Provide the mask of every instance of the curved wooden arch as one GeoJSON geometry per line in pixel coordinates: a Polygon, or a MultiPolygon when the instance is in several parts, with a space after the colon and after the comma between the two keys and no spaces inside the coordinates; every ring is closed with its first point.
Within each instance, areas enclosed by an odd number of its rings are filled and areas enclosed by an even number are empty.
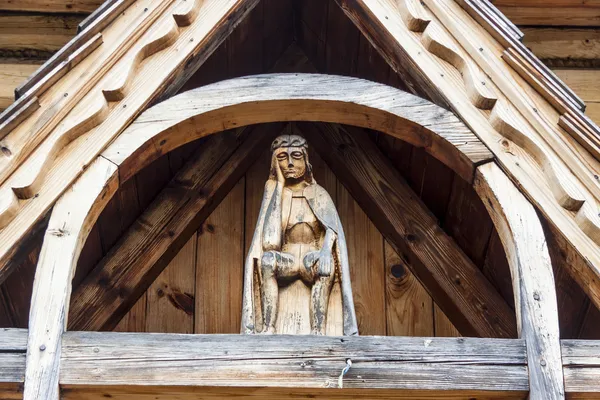
{"type": "MultiPolygon", "coordinates": [[[[79,253],[94,222],[116,187],[159,156],[197,138],[233,127],[265,122],[299,120],[334,122],[376,129],[425,149],[465,179],[472,181],[478,162],[491,159],[487,150],[453,114],[424,100],[389,87],[353,78],[295,74],[291,75],[264,75],[226,81],[185,93],[149,109],[124,131],[59,200],[52,214],[36,273],[31,311],[24,399],[44,398],[58,399],[59,365],[62,336],[66,326],[72,280],[79,253]]],[[[509,256],[522,337],[527,340],[530,381],[543,383],[531,387],[541,391],[530,398],[564,398],[558,338],[558,320],[555,294],[545,296],[544,301],[548,306],[541,312],[532,306],[530,294],[540,296],[538,279],[544,285],[554,282],[539,220],[532,207],[502,171],[494,163],[489,163],[490,168],[495,168],[494,173],[478,173],[478,193],[484,199],[498,229],[504,231],[503,244],[509,256]],[[527,254],[523,240],[526,226],[533,226],[533,250],[527,254]],[[505,211],[514,199],[523,210],[513,214],[505,211]],[[554,383],[561,376],[560,384],[547,385],[548,380],[554,383]],[[546,376],[548,368],[554,372],[546,376]],[[505,194],[499,188],[508,189],[505,194]]]]}
{"type": "Polygon", "coordinates": [[[483,161],[491,159],[492,155],[463,122],[452,113],[426,100],[389,86],[356,78],[314,74],[266,74],[226,80],[180,94],[143,113],[101,154],[119,166],[121,180],[125,181],[156,158],[186,143],[223,130],[254,124],[281,121],[306,121],[339,123],[377,130],[423,148],[469,182],[473,179],[474,168],[483,161]]]}

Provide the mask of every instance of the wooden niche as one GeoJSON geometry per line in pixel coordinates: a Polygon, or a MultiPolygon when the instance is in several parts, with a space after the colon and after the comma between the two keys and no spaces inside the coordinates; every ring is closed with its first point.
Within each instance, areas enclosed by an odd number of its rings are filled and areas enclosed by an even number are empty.
{"type": "MultiPolygon", "coordinates": [[[[386,181],[411,200],[402,206],[426,218],[423,223],[433,224],[456,250],[468,255],[463,261],[492,286],[513,309],[512,289],[506,256],[488,213],[470,184],[425,151],[381,132],[326,123],[292,123],[259,125],[227,131],[190,143],[157,159],[120,187],[93,227],[80,257],[74,284],[69,321],[69,330],[113,330],[130,332],[199,333],[242,333],[244,264],[250,250],[272,161],[270,146],[273,139],[281,133],[299,134],[307,139],[308,153],[314,179],[331,197],[344,230],[348,252],[348,263],[359,335],[424,336],[461,336],[460,332],[448,317],[462,325],[464,335],[477,335],[452,308],[438,306],[434,299],[441,296],[434,286],[426,288],[416,274],[389,221],[383,221],[369,194],[356,189],[356,184],[336,160],[336,140],[357,139],[365,160],[378,166],[371,179],[386,181]],[[126,272],[118,271],[117,253],[143,258],[149,245],[160,250],[166,244],[153,242],[136,249],[129,248],[137,233],[152,226],[170,234],[175,256],[166,256],[126,272]],[[204,205],[192,204],[190,192],[204,187],[215,200],[204,205]],[[107,284],[125,296],[101,296],[107,284]],[[93,297],[99,311],[90,314],[88,305],[93,297]],[[213,191],[211,182],[221,182],[219,193],[213,191]]],[[[490,336],[501,337],[515,336],[513,313],[510,322],[490,336]]],[[[330,304],[342,306],[340,285],[337,279],[332,290],[330,304]]],[[[344,334],[341,313],[336,326],[329,333],[344,334]]]]}

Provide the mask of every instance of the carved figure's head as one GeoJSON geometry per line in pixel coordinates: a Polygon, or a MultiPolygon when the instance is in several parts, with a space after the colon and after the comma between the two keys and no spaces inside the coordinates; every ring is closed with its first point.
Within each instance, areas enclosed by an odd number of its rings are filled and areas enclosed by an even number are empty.
{"type": "Polygon", "coordinates": [[[298,180],[303,179],[309,183],[313,183],[312,167],[308,159],[308,145],[306,140],[302,136],[285,134],[278,137],[272,142],[271,150],[273,154],[272,158],[271,179],[276,179],[276,172],[275,168],[278,166],[286,180],[298,180]]]}

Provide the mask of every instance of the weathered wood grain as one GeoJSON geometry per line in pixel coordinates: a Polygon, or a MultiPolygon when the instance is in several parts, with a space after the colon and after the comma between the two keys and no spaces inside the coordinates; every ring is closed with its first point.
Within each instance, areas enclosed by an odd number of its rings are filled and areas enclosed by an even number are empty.
{"type": "Polygon", "coordinates": [[[394,170],[372,142],[359,134],[348,134],[343,127],[330,125],[326,131],[307,123],[301,129],[309,139],[316,144],[317,150],[374,222],[377,227],[398,252],[408,259],[414,273],[437,303],[464,334],[487,337],[513,337],[516,333],[516,326],[512,312],[506,303],[481,272],[443,231],[430,213],[407,184],[394,170]]]}
{"type": "Polygon", "coordinates": [[[454,115],[422,99],[390,87],[354,78],[307,74],[271,74],[228,80],[183,93],[146,111],[102,154],[120,166],[121,176],[124,181],[145,164],[175,147],[197,138],[225,129],[257,123],[278,121],[301,120],[344,123],[383,131],[426,150],[467,180],[471,180],[474,166],[491,158],[489,152],[454,115]],[[260,110],[254,108],[255,103],[262,103],[260,110]]]}
{"type": "Polygon", "coordinates": [[[403,260],[386,240],[384,249],[385,257],[386,324],[388,336],[413,336],[430,337],[434,336],[434,309],[431,297],[412,273],[407,264],[407,260],[403,260]]]}
{"type": "Polygon", "coordinates": [[[43,398],[50,400],[59,398],[59,361],[61,350],[61,337],[66,328],[72,280],[79,255],[88,234],[105,204],[112,196],[118,186],[117,167],[102,157],[91,165],[77,182],[59,201],[53,211],[46,233],[35,276],[29,323],[26,376],[24,390],[24,399],[31,400],[43,398]]]}
{"type": "Polygon", "coordinates": [[[195,157],[177,175],[137,220],[127,232],[88,276],[74,293],[71,308],[70,329],[83,330],[100,330],[113,328],[123,315],[146,290],[151,283],[166,266],[240,178],[259,154],[259,150],[282,129],[276,124],[243,131],[240,137],[233,133],[216,136],[200,148],[195,157]]]}
{"type": "Polygon", "coordinates": [[[194,312],[196,260],[197,242],[196,234],[193,234],[169,264],[149,287],[146,293],[147,298],[145,310],[145,332],[178,333],[194,333],[194,312]]]}
{"type": "Polygon", "coordinates": [[[354,363],[344,380],[344,388],[387,389],[388,396],[408,390],[429,390],[432,397],[442,393],[452,396],[458,393],[468,396],[469,391],[486,392],[491,396],[503,393],[507,398],[520,397],[528,390],[524,342],[519,340],[414,338],[396,337],[304,337],[300,341],[297,336],[231,335],[189,335],[90,333],[68,332],[64,338],[61,383],[63,390],[74,391],[99,384],[105,393],[110,393],[111,388],[127,387],[130,391],[141,386],[162,386],[162,390],[178,386],[226,386],[308,388],[337,388],[337,379],[348,358],[354,363]]]}
{"type": "MultiPolygon", "coordinates": [[[[600,252],[597,245],[600,224],[596,210],[600,187],[590,170],[598,169],[598,163],[574,141],[571,136],[557,125],[559,115],[556,109],[534,88],[506,65],[501,58],[504,47],[455,2],[446,0],[424,1],[432,12],[436,23],[441,24],[491,78],[499,99],[491,116],[483,114],[472,105],[464,88],[464,82],[458,71],[426,51],[418,35],[409,31],[395,11],[395,2],[388,0],[337,0],[372,43],[376,43],[390,65],[402,64],[410,65],[424,87],[433,89],[444,97],[495,154],[498,161],[526,195],[551,222],[578,253],[590,261],[587,275],[596,277],[595,284],[585,287],[586,292],[599,304],[600,287],[597,283],[600,272],[596,265],[600,265],[600,252]],[[508,109],[508,113],[497,117],[508,109]]],[[[576,96],[568,95],[575,101],[576,96]]]]}
{"type": "Polygon", "coordinates": [[[90,13],[102,4],[103,0],[20,0],[16,1],[12,0],[0,0],[0,10],[19,11],[57,13],[90,13]]]}
{"type": "Polygon", "coordinates": [[[519,334],[526,341],[528,358],[528,368],[530,379],[530,399],[544,400],[565,398],[559,337],[558,308],[552,266],[543,229],[534,208],[505,174],[494,162],[478,167],[474,187],[482,199],[495,225],[507,255],[512,277],[519,334]]]}
{"type": "Polygon", "coordinates": [[[25,371],[25,363],[27,343],[27,330],[21,329],[0,329],[0,398],[7,399],[22,399],[22,386],[24,381],[25,371]]]}
{"type": "Polygon", "coordinates": [[[564,368],[565,386],[569,399],[598,399],[600,390],[600,342],[596,340],[564,340],[562,343],[562,356],[564,368]]]}
{"type": "MultiPolygon", "coordinates": [[[[242,312],[243,276],[243,263],[245,255],[243,244],[245,234],[244,227],[244,209],[245,179],[241,178],[233,187],[231,191],[200,227],[198,231],[197,242],[195,286],[196,295],[195,302],[196,311],[194,332],[206,334],[219,333],[239,333],[242,312]]],[[[251,236],[252,229],[248,229],[246,236],[251,236]]],[[[256,148],[255,152],[259,153],[264,149],[256,148]]]]}
{"type": "MultiPolygon", "coordinates": [[[[119,70],[112,70],[106,79],[121,77],[122,67],[131,65],[131,58],[141,54],[147,57],[149,48],[144,46],[155,39],[163,45],[170,44],[138,66],[134,74],[130,75],[126,87],[134,87],[118,107],[110,107],[111,111],[102,124],[86,133],[86,139],[60,153],[57,160],[53,162],[50,174],[44,179],[38,196],[19,203],[20,212],[12,213],[14,220],[0,232],[2,275],[10,269],[9,254],[15,243],[27,235],[28,227],[50,208],[61,194],[81,172],[138,113],[169,86],[171,77],[183,70],[191,59],[204,61],[210,54],[198,53],[199,49],[220,44],[258,0],[229,0],[225,1],[204,1],[199,14],[193,24],[179,30],[177,37],[161,30],[173,15],[166,12],[132,48],[128,56],[119,61],[119,70]]],[[[29,171],[30,162],[36,165],[45,154],[40,147],[37,156],[31,157],[22,165],[18,164],[18,147],[12,149],[14,158],[2,165],[10,169],[18,165],[21,172],[29,171]]],[[[23,136],[23,129],[27,132],[36,119],[33,115],[8,136],[22,143],[33,143],[23,136]]],[[[4,204],[10,212],[15,204],[12,192],[9,188],[15,183],[17,176],[11,176],[2,188],[4,204]]],[[[88,103],[106,87],[103,79],[93,89],[84,93],[85,100],[78,103],[76,109],[86,110],[88,103]]],[[[61,87],[60,105],[82,94],[76,90],[64,97],[65,90],[62,85],[53,85],[53,97],[61,87]]],[[[94,70],[87,63],[98,61],[97,57],[89,56],[71,72],[75,73],[83,69],[91,74],[94,70]]],[[[109,52],[111,46],[107,46],[101,54],[112,58],[119,54],[118,45],[114,53],[109,52]]],[[[149,10],[167,5],[163,2],[150,2],[149,10]]],[[[127,14],[118,20],[121,30],[128,22],[127,14]]],[[[75,118],[72,123],[83,116],[77,110],[70,110],[75,118]]],[[[131,7],[140,7],[143,15],[144,1],[138,1],[131,7]]],[[[63,114],[65,110],[57,105],[53,110],[63,114]]],[[[73,79],[73,75],[69,73],[62,79],[73,79]]],[[[142,25],[135,23],[133,27],[139,30],[142,25]]],[[[172,9],[175,14],[181,10],[172,9]]],[[[109,34],[103,30],[103,37],[109,34]]],[[[118,29],[111,34],[119,33],[118,29]]],[[[58,135],[60,130],[53,133],[58,135]]]]}

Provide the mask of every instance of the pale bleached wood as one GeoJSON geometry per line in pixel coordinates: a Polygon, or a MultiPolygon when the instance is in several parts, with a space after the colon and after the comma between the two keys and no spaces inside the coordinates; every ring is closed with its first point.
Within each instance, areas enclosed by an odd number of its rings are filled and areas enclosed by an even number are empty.
{"type": "MultiPolygon", "coordinates": [[[[48,109],[43,104],[36,118],[36,112],[5,138],[13,155],[13,159],[0,162],[1,175],[19,165],[18,169],[0,189],[1,207],[12,214],[12,222],[0,232],[0,265],[0,281],[11,269],[10,258],[17,242],[27,236],[29,229],[54,203],[58,197],[82,171],[108,144],[148,103],[166,90],[171,78],[186,68],[188,62],[195,57],[194,62],[203,62],[211,53],[197,52],[201,46],[214,47],[221,43],[258,0],[231,0],[223,1],[205,0],[195,22],[179,30],[176,40],[168,42],[168,46],[140,64],[128,83],[132,89],[118,106],[111,107],[107,117],[100,125],[85,134],[86,138],[63,150],[52,164],[49,173],[43,180],[40,191],[33,198],[16,203],[12,188],[19,179],[21,173],[27,174],[30,167],[38,164],[45,154],[41,147],[21,165],[24,153],[17,151],[23,145],[31,146],[31,137],[23,132],[35,132],[33,136],[40,137],[39,130],[33,128],[40,115],[48,109]],[[20,143],[15,149],[14,143],[20,143]],[[14,209],[15,204],[19,210],[14,209]]],[[[96,51],[65,76],[61,84],[54,85],[44,96],[46,100],[60,98],[55,108],[59,114],[65,111],[63,107],[68,98],[81,95],[79,91],[66,91],[63,85],[79,73],[91,74],[95,69],[88,64],[98,63],[100,53],[108,58],[118,56],[118,45],[114,52],[109,51],[113,46],[101,46],[102,52],[96,51]]],[[[87,115],[83,111],[105,86],[106,82],[102,79],[83,93],[84,97],[72,111],[66,120],[62,119],[60,126],[79,120],[87,115]]],[[[126,27],[139,30],[145,24],[130,17],[134,12],[124,14],[118,21],[116,30],[106,30],[101,33],[108,44],[108,36],[113,35],[110,43],[115,44],[115,37],[127,31],[126,27]]],[[[167,10],[129,51],[146,55],[140,46],[146,44],[167,20],[174,17],[167,10]]],[[[140,12],[146,15],[154,14],[149,11],[169,4],[145,0],[139,0],[130,7],[141,7],[140,12]]],[[[108,80],[112,73],[120,75],[122,64],[130,64],[130,57],[123,57],[106,76],[108,80]]],[[[53,136],[62,134],[59,129],[52,131],[53,136]]],[[[173,12],[179,14],[182,10],[178,7],[173,12]]],[[[51,120],[60,119],[53,114],[51,120]]],[[[79,87],[75,84],[71,88],[79,87]]]]}
{"type": "Polygon", "coordinates": [[[513,313],[505,301],[482,273],[441,228],[432,214],[379,150],[362,132],[357,132],[350,127],[343,128],[338,125],[328,125],[302,124],[301,130],[314,144],[321,155],[365,211],[379,230],[400,254],[406,255],[413,272],[439,306],[443,309],[457,327],[466,335],[489,337],[514,337],[517,331],[513,313]]]}
{"type": "Polygon", "coordinates": [[[344,123],[379,130],[406,141],[418,147],[422,147],[467,180],[471,181],[474,166],[489,159],[489,152],[469,130],[451,113],[425,100],[391,87],[355,78],[312,74],[268,74],[227,80],[183,93],[146,111],[102,154],[120,166],[122,180],[126,179],[161,154],[190,141],[224,129],[258,123],[278,121],[301,120],[344,123]],[[261,103],[260,109],[255,108],[255,103],[261,103]]]}
{"type": "Polygon", "coordinates": [[[344,388],[389,389],[388,395],[413,390],[425,390],[433,398],[442,393],[452,394],[485,391],[492,395],[502,393],[508,398],[523,395],[528,389],[524,342],[520,340],[419,338],[362,336],[352,337],[304,336],[301,341],[296,336],[276,335],[197,335],[133,334],[68,332],[64,338],[61,367],[62,371],[60,382],[64,392],[98,385],[109,393],[111,387],[127,387],[131,390],[153,385],[166,389],[176,386],[230,386],[288,388],[337,388],[338,377],[348,358],[353,360],[353,366],[344,379],[344,388]]]}
{"type": "Polygon", "coordinates": [[[147,298],[145,310],[145,332],[178,333],[194,333],[194,310],[196,261],[197,241],[195,232],[169,264],[149,287],[146,293],[147,298]]]}
{"type": "Polygon", "coordinates": [[[552,266],[542,226],[533,207],[499,167],[494,162],[478,167],[474,186],[490,214],[506,252],[512,277],[519,334],[526,341],[528,358],[528,368],[530,379],[530,399],[548,400],[553,399],[564,399],[565,395],[559,338],[558,309],[552,266]]]}
{"type": "MultiPolygon", "coordinates": [[[[245,253],[243,249],[244,231],[244,196],[245,180],[242,178],[201,226],[198,231],[197,244],[195,286],[196,295],[195,299],[196,311],[194,332],[210,334],[215,333],[240,333],[241,310],[242,304],[243,262],[245,253]]],[[[252,228],[250,228],[245,236],[251,236],[252,228]]],[[[263,181],[261,189],[265,186],[263,181]]]]}
{"type": "Polygon", "coordinates": [[[66,327],[72,281],[80,252],[91,229],[104,206],[115,192],[119,184],[116,165],[103,158],[98,158],[85,172],[77,182],[61,197],[53,211],[45,236],[35,276],[29,321],[29,332],[24,392],[24,399],[29,400],[40,399],[59,399],[59,362],[61,351],[61,338],[66,327]]]}

